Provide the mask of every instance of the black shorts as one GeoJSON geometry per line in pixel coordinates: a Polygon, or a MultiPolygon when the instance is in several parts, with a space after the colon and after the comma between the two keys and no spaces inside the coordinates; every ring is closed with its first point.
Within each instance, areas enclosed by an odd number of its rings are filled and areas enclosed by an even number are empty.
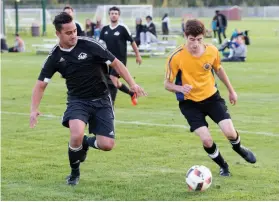
{"type": "Polygon", "coordinates": [[[67,108],[63,116],[62,125],[69,128],[69,120],[78,119],[89,125],[88,128],[90,134],[100,135],[112,138],[114,138],[114,113],[112,105],[110,96],[94,100],[78,100],[68,101],[67,108]]]}
{"type": "Polygon", "coordinates": [[[226,105],[225,101],[220,95],[218,91],[215,94],[208,98],[204,100],[199,102],[195,102],[191,100],[186,100],[179,102],[179,107],[181,111],[181,112],[187,120],[190,126],[190,131],[192,132],[201,127],[204,126],[208,127],[208,123],[206,121],[206,116],[209,116],[214,122],[218,124],[221,121],[225,119],[229,119],[231,118],[226,105]]]}
{"type": "MultiPolygon", "coordinates": [[[[109,74],[118,78],[120,78],[121,77],[116,70],[110,67],[109,68],[109,74]]],[[[119,59],[126,67],[127,60],[128,59],[119,59]]]]}

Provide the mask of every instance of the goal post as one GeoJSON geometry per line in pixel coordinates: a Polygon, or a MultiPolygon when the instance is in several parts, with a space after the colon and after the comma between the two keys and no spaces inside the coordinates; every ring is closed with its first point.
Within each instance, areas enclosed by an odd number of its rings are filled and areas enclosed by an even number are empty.
{"type": "Polygon", "coordinates": [[[0,17],[0,24],[1,22],[0,29],[0,34],[1,36],[5,36],[5,15],[4,8],[5,10],[4,5],[4,1],[2,0],[0,0],[0,12],[1,10],[0,14],[1,12],[0,17]]]}

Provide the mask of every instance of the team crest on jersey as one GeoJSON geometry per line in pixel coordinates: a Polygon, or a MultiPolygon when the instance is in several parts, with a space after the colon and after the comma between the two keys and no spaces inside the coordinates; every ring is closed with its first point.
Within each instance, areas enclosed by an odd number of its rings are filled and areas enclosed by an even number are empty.
{"type": "Polygon", "coordinates": [[[81,52],[78,57],[78,60],[83,60],[87,58],[87,54],[82,52],[81,52]]]}
{"type": "Polygon", "coordinates": [[[212,66],[210,63],[205,63],[203,66],[204,69],[207,70],[211,70],[212,66]]]}
{"type": "Polygon", "coordinates": [[[108,31],[107,31],[103,34],[108,34],[108,31]]]}
{"type": "Polygon", "coordinates": [[[115,36],[119,36],[120,34],[118,31],[114,33],[115,36]]]}

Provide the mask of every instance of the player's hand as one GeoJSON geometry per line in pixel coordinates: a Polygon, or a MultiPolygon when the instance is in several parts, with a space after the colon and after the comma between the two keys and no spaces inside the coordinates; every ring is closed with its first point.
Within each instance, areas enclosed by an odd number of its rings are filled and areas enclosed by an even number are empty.
{"type": "Polygon", "coordinates": [[[131,86],[131,91],[135,92],[137,96],[138,97],[143,96],[147,96],[147,94],[139,85],[135,84],[136,85],[131,86]]]}
{"type": "Polygon", "coordinates": [[[30,128],[34,128],[36,125],[38,121],[37,122],[38,117],[41,113],[38,111],[32,111],[30,114],[30,128]]]}
{"type": "Polygon", "coordinates": [[[139,54],[136,58],[136,63],[140,65],[142,63],[142,59],[140,55],[139,54]]]}
{"type": "Polygon", "coordinates": [[[192,86],[188,84],[184,84],[186,85],[180,86],[180,90],[179,91],[185,95],[188,95],[192,89],[192,86]]]}
{"type": "Polygon", "coordinates": [[[229,95],[229,99],[231,104],[234,105],[236,104],[237,100],[238,97],[236,92],[234,91],[232,92],[230,92],[229,95]]]}

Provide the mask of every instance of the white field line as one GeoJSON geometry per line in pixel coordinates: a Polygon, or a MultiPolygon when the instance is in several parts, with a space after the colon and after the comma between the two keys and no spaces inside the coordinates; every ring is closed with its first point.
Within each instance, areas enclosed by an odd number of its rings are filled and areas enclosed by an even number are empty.
{"type": "MultiPolygon", "coordinates": [[[[183,117],[180,112],[181,111],[165,111],[161,110],[161,111],[152,112],[149,110],[144,111],[142,110],[140,111],[131,109],[121,108],[117,108],[116,110],[116,114],[120,113],[125,113],[130,112],[135,113],[139,115],[145,115],[149,117],[150,118],[154,117],[155,118],[159,116],[166,116],[174,118],[179,114],[181,118],[182,117],[183,117]]],[[[255,116],[237,115],[240,117],[236,118],[234,115],[233,121],[237,122],[248,123],[270,124],[276,123],[277,125],[278,121],[277,120],[269,119],[265,118],[261,116],[255,116]]],[[[24,107],[25,106],[30,106],[30,104],[19,104],[6,101],[2,101],[2,107],[3,109],[3,105],[8,105],[24,107]]],[[[62,105],[63,106],[66,106],[66,104],[55,104],[57,105],[51,104],[53,105],[45,105],[44,108],[46,109],[50,108],[51,109],[60,109],[62,105]]],[[[146,119],[145,122],[147,121],[146,119]]]]}
{"type": "MultiPolygon", "coordinates": [[[[14,60],[5,59],[1,60],[1,62],[6,63],[21,63],[22,65],[22,61],[20,59],[19,61],[15,60],[14,60]]],[[[35,61],[26,61],[25,60],[24,65],[33,64],[37,64],[38,68],[39,67],[42,65],[41,62],[35,61]]],[[[143,68],[152,68],[157,66],[154,64],[144,64],[140,66],[136,66],[138,69],[138,67],[143,68]]],[[[130,66],[128,63],[128,67],[130,66]]]]}
{"type": "MultiPolygon", "coordinates": [[[[138,121],[126,121],[116,120],[115,122],[119,124],[130,125],[135,125],[152,126],[165,127],[174,128],[178,128],[189,129],[189,127],[187,126],[175,124],[168,124],[154,123],[150,123],[138,121]]],[[[274,133],[270,132],[257,131],[257,132],[254,131],[238,130],[240,133],[247,134],[261,135],[266,136],[279,137],[279,134],[274,133]]],[[[6,111],[1,111],[1,114],[14,115],[25,116],[29,116],[29,114],[25,113],[10,112],[6,111]]],[[[54,115],[49,114],[45,114],[40,116],[48,118],[54,119],[53,118],[57,119],[61,119],[62,117],[54,115]]],[[[221,130],[213,130],[218,132],[221,130]]]]}

